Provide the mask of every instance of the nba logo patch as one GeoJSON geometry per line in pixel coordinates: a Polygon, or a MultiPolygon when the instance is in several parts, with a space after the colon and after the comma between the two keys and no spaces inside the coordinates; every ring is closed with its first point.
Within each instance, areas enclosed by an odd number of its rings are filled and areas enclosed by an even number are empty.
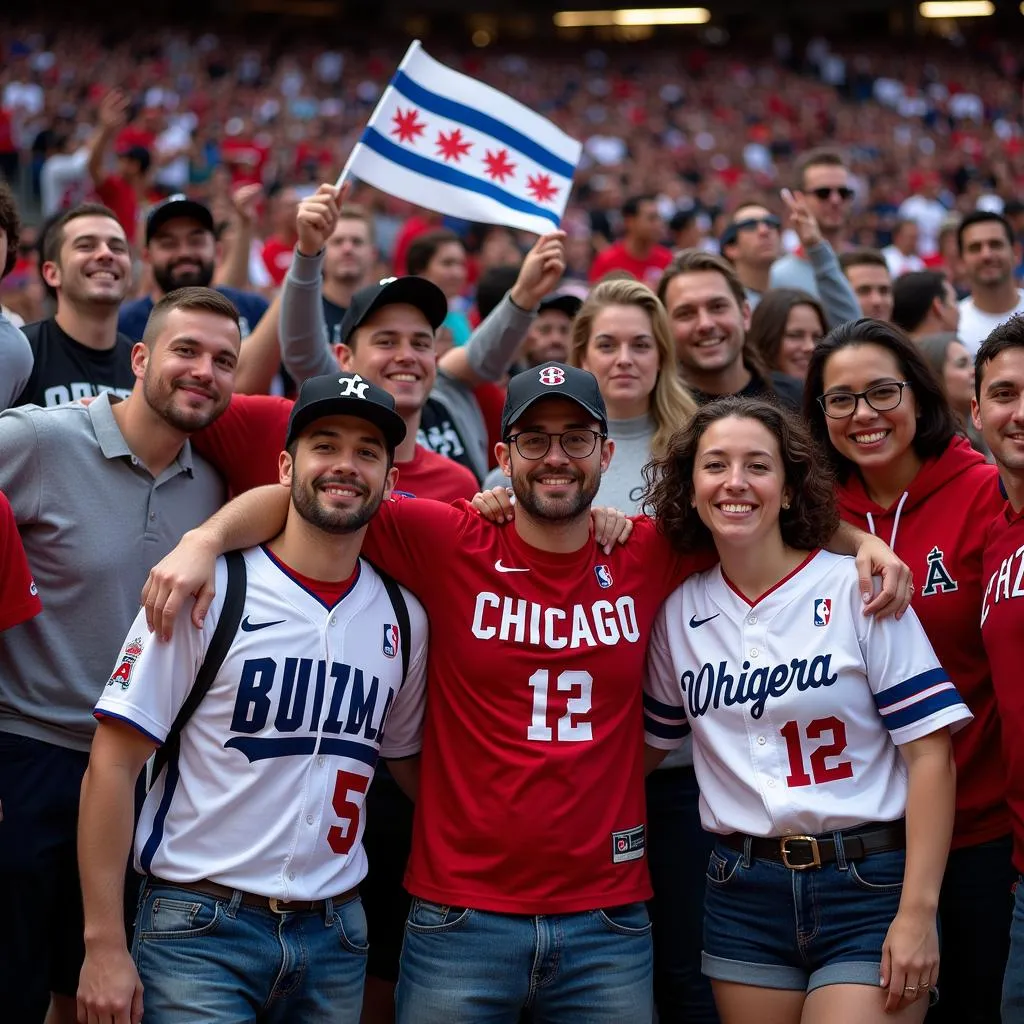
{"type": "Polygon", "coordinates": [[[610,588],[614,582],[608,566],[604,564],[594,567],[595,576],[600,587],[606,589],[610,588]]]}
{"type": "Polygon", "coordinates": [[[813,617],[814,625],[820,627],[827,626],[830,620],[832,603],[830,598],[820,598],[814,600],[813,613],[813,617]]]}
{"type": "Polygon", "coordinates": [[[385,656],[392,659],[396,657],[398,652],[400,643],[398,626],[393,624],[384,624],[382,651],[385,656]]]}

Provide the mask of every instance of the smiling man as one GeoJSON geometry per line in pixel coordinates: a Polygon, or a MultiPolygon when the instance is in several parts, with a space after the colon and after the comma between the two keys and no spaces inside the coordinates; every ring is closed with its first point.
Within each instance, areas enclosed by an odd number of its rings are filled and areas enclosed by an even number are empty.
{"type": "Polygon", "coordinates": [[[64,213],[48,227],[43,238],[41,271],[46,289],[56,301],[56,315],[23,328],[33,352],[33,371],[14,405],[56,406],[109,391],[122,398],[131,392],[135,379],[131,364],[132,340],[118,331],[118,310],[131,285],[131,257],[125,232],[112,211],[99,204],[85,204],[64,213]]]}

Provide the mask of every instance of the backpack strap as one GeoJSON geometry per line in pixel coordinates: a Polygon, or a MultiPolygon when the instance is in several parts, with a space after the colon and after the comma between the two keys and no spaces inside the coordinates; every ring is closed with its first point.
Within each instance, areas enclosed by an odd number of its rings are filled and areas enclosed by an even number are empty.
{"type": "Polygon", "coordinates": [[[402,674],[403,685],[408,673],[411,654],[411,626],[407,602],[399,584],[394,579],[371,562],[372,566],[379,577],[388,595],[394,611],[400,634],[400,643],[403,669],[402,674]]]}
{"type": "Polygon", "coordinates": [[[246,596],[247,576],[244,558],[240,550],[226,553],[227,582],[223,607],[208,649],[191,688],[171,727],[164,742],[154,754],[150,779],[150,786],[170,761],[178,759],[182,731],[209,690],[232,644],[242,618],[246,596]]]}

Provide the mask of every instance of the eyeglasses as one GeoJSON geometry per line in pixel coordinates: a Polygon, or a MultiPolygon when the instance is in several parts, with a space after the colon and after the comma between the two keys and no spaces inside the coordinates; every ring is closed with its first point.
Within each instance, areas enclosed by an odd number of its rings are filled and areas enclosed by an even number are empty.
{"type": "Polygon", "coordinates": [[[822,201],[827,201],[834,193],[843,201],[847,201],[851,199],[855,193],[853,189],[845,186],[843,187],[822,187],[809,190],[815,197],[822,201]]]}
{"type": "Polygon", "coordinates": [[[781,222],[779,218],[773,215],[767,215],[762,217],[748,218],[735,222],[732,226],[736,232],[753,230],[762,225],[769,228],[777,230],[781,230],[781,222]]]}
{"type": "Polygon", "coordinates": [[[817,398],[826,416],[836,419],[846,418],[854,414],[858,403],[862,398],[871,409],[877,412],[890,411],[900,405],[904,389],[912,385],[910,381],[880,383],[860,392],[834,392],[822,395],[817,398]]]}
{"type": "Polygon", "coordinates": [[[599,440],[605,439],[607,435],[590,429],[573,429],[559,433],[552,433],[540,431],[525,431],[507,437],[507,443],[513,444],[518,452],[524,459],[535,461],[544,458],[550,449],[553,439],[557,439],[564,454],[571,459],[581,459],[589,457],[594,451],[599,440]]]}

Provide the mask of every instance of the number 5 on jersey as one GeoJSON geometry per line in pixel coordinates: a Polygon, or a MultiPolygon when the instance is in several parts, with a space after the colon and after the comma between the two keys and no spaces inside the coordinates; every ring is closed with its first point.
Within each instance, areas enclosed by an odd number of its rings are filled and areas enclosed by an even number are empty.
{"type": "Polygon", "coordinates": [[[555,688],[558,696],[549,694],[550,676],[548,670],[537,670],[529,679],[528,684],[533,690],[532,721],[527,730],[527,739],[532,741],[549,742],[555,739],[568,742],[585,742],[593,740],[591,722],[581,719],[590,712],[592,705],[592,676],[588,672],[576,670],[563,671],[558,675],[555,688]],[[557,720],[556,731],[548,724],[552,703],[555,711],[560,710],[563,702],[560,694],[569,694],[564,701],[564,713],[557,720]]]}

